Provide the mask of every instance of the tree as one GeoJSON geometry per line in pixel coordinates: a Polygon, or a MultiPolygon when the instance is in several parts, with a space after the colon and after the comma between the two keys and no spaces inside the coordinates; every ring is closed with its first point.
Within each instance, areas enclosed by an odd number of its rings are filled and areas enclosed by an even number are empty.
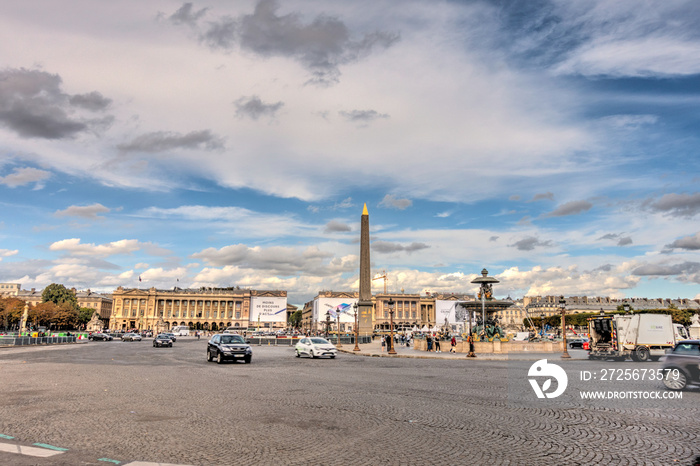
{"type": "Polygon", "coordinates": [[[77,311],[79,307],[75,293],[73,291],[69,290],[62,284],[51,284],[44,289],[42,293],[42,300],[44,303],[48,302],[52,302],[57,305],[65,304],[69,305],[72,309],[77,311]]]}
{"type": "Polygon", "coordinates": [[[302,314],[303,314],[302,310],[298,310],[296,311],[290,315],[289,319],[289,323],[293,328],[297,328],[300,327],[302,319],[302,314]]]}
{"type": "Polygon", "coordinates": [[[54,322],[59,329],[68,329],[77,327],[78,319],[78,311],[67,306],[59,307],[54,317],[54,322]]]}
{"type": "Polygon", "coordinates": [[[25,301],[12,297],[7,298],[0,298],[0,324],[5,330],[19,323],[23,313],[25,305],[25,301]]]}
{"type": "Polygon", "coordinates": [[[88,323],[91,319],[96,310],[92,308],[88,308],[82,307],[78,310],[77,320],[77,324],[79,325],[83,325],[88,323]]]}

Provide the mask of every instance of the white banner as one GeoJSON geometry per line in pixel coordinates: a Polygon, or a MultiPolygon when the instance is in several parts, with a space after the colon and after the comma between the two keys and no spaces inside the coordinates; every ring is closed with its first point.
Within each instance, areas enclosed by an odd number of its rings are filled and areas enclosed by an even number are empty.
{"type": "Polygon", "coordinates": [[[250,323],[263,322],[286,322],[287,318],[286,310],[287,306],[287,297],[251,297],[250,323]]]}
{"type": "Polygon", "coordinates": [[[337,322],[337,318],[335,313],[338,306],[344,307],[346,310],[339,312],[341,323],[354,323],[354,310],[353,305],[357,302],[357,298],[332,298],[318,297],[314,299],[313,308],[313,322],[325,321],[327,312],[331,312],[331,319],[333,322],[337,322]]]}
{"type": "Polygon", "coordinates": [[[435,305],[436,325],[439,326],[443,325],[445,322],[445,318],[447,318],[447,323],[452,324],[463,323],[463,321],[457,321],[456,316],[456,308],[458,301],[436,300],[435,305]]]}

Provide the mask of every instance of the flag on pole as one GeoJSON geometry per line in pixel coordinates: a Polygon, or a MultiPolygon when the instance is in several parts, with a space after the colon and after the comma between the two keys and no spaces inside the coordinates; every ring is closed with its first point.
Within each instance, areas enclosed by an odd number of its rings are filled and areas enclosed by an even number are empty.
{"type": "Polygon", "coordinates": [[[139,282],[143,281],[142,280],[140,276],[139,277],[139,282]]]}

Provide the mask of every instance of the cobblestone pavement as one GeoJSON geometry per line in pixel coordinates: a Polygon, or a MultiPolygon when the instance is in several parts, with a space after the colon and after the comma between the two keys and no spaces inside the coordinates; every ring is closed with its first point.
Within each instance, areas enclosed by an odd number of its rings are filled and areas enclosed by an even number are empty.
{"type": "MultiPolygon", "coordinates": [[[[0,434],[24,445],[45,444],[67,449],[64,454],[46,458],[30,458],[0,451],[0,464],[27,465],[121,464],[138,461],[198,465],[255,464],[315,465],[380,464],[692,464],[700,452],[700,390],[684,391],[682,400],[652,400],[600,401],[576,399],[580,372],[600,370],[584,360],[562,365],[569,376],[568,396],[550,400],[538,400],[527,379],[532,361],[468,360],[464,357],[435,359],[363,357],[342,352],[336,359],[295,358],[291,347],[255,347],[252,365],[233,363],[219,365],[205,361],[206,340],[179,339],[173,348],[153,348],[149,339],[125,344],[119,341],[49,347],[0,349],[0,434]]],[[[646,380],[625,383],[624,390],[664,390],[659,383],[646,380]]],[[[616,363],[615,368],[637,368],[631,363],[616,363]]]]}

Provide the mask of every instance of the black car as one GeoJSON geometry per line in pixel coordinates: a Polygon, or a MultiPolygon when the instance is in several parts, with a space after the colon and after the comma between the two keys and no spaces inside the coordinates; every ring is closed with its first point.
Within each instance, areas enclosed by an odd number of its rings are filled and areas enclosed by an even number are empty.
{"type": "Polygon", "coordinates": [[[583,348],[584,343],[589,341],[588,338],[575,338],[568,341],[569,348],[583,348]]]}
{"type": "Polygon", "coordinates": [[[173,342],[169,337],[167,334],[159,334],[154,338],[153,342],[153,346],[156,347],[171,347],[173,346],[173,342]]]}
{"type": "Polygon", "coordinates": [[[665,355],[662,366],[664,379],[663,382],[666,387],[672,390],[683,390],[689,385],[700,385],[700,340],[687,340],[677,343],[671,352],[665,355]]]}
{"type": "Polygon", "coordinates": [[[227,360],[242,360],[247,364],[251,362],[252,358],[252,349],[248,341],[244,340],[242,336],[234,334],[216,334],[209,340],[207,350],[207,361],[211,361],[215,359],[220,364],[227,360]]]}
{"type": "Polygon", "coordinates": [[[110,335],[102,333],[94,333],[90,335],[89,334],[88,339],[94,341],[112,341],[113,337],[110,335]]]}
{"type": "Polygon", "coordinates": [[[172,342],[176,342],[176,335],[173,333],[166,332],[160,335],[166,335],[172,342]]]}

